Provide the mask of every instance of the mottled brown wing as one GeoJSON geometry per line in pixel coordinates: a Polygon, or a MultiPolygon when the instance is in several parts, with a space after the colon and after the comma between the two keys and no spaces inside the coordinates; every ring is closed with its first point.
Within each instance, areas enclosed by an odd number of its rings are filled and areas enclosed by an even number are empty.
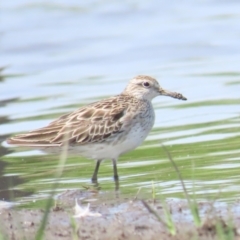
{"type": "Polygon", "coordinates": [[[60,146],[67,141],[71,144],[83,144],[97,142],[102,142],[114,134],[122,131],[123,121],[122,121],[125,115],[127,107],[127,102],[119,100],[119,97],[116,97],[100,101],[81,108],[69,114],[64,115],[43,128],[35,130],[25,134],[18,135],[7,140],[9,144],[23,145],[28,146],[60,146]]]}

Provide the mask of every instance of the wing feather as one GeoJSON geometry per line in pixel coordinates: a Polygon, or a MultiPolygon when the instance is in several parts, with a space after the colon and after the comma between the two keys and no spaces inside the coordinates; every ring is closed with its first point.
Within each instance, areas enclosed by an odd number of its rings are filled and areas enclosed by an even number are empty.
{"type": "Polygon", "coordinates": [[[41,145],[45,146],[56,145],[60,146],[67,140],[71,144],[77,144],[79,145],[96,142],[101,142],[105,141],[114,134],[124,131],[124,119],[129,105],[129,101],[122,101],[121,95],[115,97],[88,105],[68,114],[64,115],[52,122],[47,126],[30,132],[28,133],[15,136],[7,140],[9,144],[23,145],[28,146],[41,145]]]}

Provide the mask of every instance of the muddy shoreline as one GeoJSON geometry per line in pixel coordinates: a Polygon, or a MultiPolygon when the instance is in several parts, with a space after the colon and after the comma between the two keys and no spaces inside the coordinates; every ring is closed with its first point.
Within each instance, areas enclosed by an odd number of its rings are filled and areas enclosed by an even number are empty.
{"type": "MultiPolygon", "coordinates": [[[[156,200],[127,199],[113,202],[106,202],[98,200],[94,201],[94,194],[90,194],[83,191],[68,191],[58,196],[56,205],[50,209],[44,233],[43,239],[117,239],[164,239],[168,240],[187,239],[221,239],[220,237],[224,235],[225,239],[240,239],[240,203],[229,204],[218,202],[203,201],[197,203],[201,223],[200,227],[195,225],[193,217],[186,200],[174,199],[168,199],[163,202],[156,200]],[[166,209],[169,210],[169,214],[176,232],[172,234],[168,224],[166,209]],[[77,212],[79,209],[74,208],[76,199],[82,212],[77,212]],[[87,202],[91,202],[87,212],[87,202]],[[155,213],[153,215],[152,209],[155,213]]],[[[36,239],[37,233],[43,218],[45,211],[44,209],[25,209],[9,208],[3,207],[0,211],[0,233],[4,239],[36,239]]]]}

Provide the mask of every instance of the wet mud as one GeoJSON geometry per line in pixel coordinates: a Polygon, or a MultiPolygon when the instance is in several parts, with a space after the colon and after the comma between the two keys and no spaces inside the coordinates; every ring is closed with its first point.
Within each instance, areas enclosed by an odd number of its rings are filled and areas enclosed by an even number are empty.
{"type": "MultiPolygon", "coordinates": [[[[157,200],[124,199],[120,199],[117,201],[104,201],[103,198],[107,199],[107,195],[104,194],[96,199],[96,193],[85,191],[67,191],[57,197],[55,206],[50,209],[44,233],[43,239],[137,239],[157,239],[175,240],[192,239],[229,239],[240,239],[240,206],[239,202],[229,204],[215,201],[215,202],[206,201],[198,202],[197,205],[201,222],[200,226],[196,225],[187,201],[178,199],[166,199],[164,202],[157,200]],[[168,215],[171,219],[173,224],[169,224],[168,215]],[[74,208],[76,199],[78,204],[74,208]],[[91,203],[88,210],[87,203],[91,203]],[[166,209],[170,213],[166,216],[166,209]]],[[[6,205],[3,205],[0,211],[0,233],[3,239],[35,239],[44,215],[45,209],[28,209],[10,208],[6,205]]]]}

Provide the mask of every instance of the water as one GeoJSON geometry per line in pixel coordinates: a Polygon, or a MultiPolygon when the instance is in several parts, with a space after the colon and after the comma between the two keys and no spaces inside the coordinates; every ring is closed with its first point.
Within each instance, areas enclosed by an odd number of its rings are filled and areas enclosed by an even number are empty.
{"type": "MultiPolygon", "coordinates": [[[[170,4],[165,1],[117,1],[113,2],[103,1],[43,1],[15,0],[1,2],[1,51],[0,66],[5,67],[0,76],[0,139],[4,140],[11,135],[42,127],[62,114],[73,110],[82,105],[119,93],[125,86],[129,79],[140,73],[156,77],[164,88],[180,92],[189,99],[186,103],[165,97],[155,99],[156,121],[153,129],[143,146],[119,158],[120,191],[123,196],[135,196],[139,190],[141,195],[148,198],[152,196],[152,187],[156,189],[156,194],[168,197],[184,197],[180,182],[162,146],[164,145],[180,169],[189,192],[195,191],[197,199],[213,197],[229,200],[239,197],[240,144],[240,105],[239,36],[240,18],[238,1],[175,1],[170,4]]],[[[10,148],[3,142],[0,151],[0,199],[31,203],[46,198],[54,181],[59,158],[24,148],[10,148]]],[[[59,193],[67,189],[76,189],[91,185],[90,178],[94,168],[94,162],[81,157],[70,156],[57,190],[59,193]]],[[[106,161],[100,166],[99,181],[102,191],[114,191],[115,186],[112,177],[111,161],[106,161]]]]}

